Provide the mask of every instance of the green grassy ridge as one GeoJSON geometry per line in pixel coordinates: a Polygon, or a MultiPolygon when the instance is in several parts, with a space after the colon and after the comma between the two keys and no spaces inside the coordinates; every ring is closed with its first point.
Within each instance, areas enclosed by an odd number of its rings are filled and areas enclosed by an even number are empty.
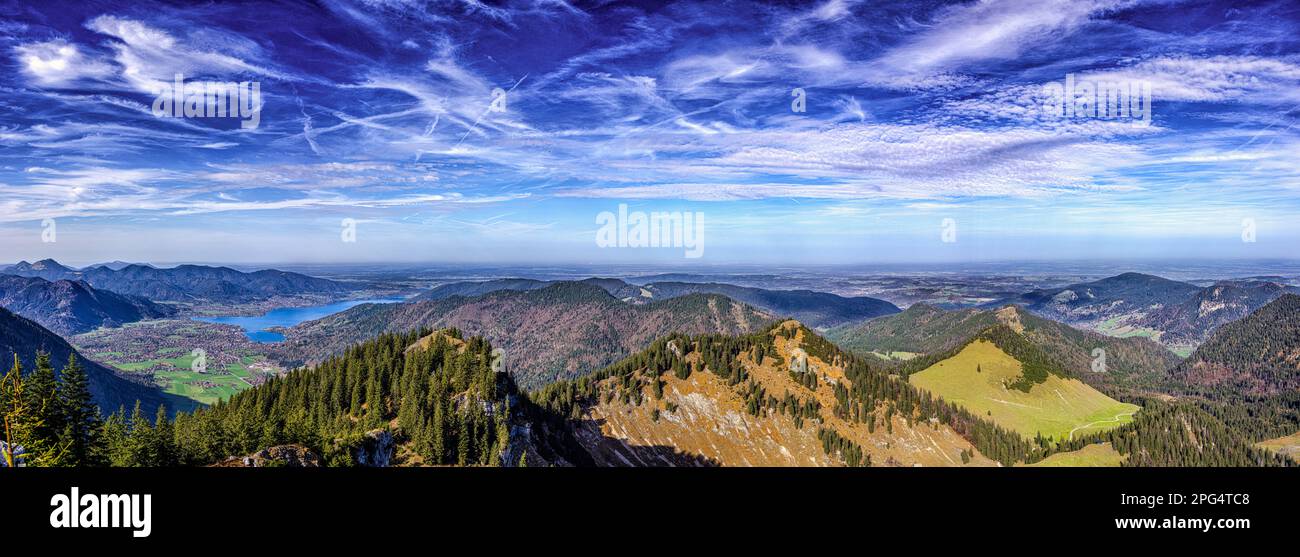
{"type": "Polygon", "coordinates": [[[1022,378],[1009,387],[1028,393],[1035,384],[1041,384],[1053,375],[1065,378],[1073,377],[1070,373],[1057,363],[1046,353],[1007,325],[999,324],[984,330],[972,340],[967,342],[967,346],[976,339],[988,340],[1022,364],[1022,378]]]}
{"type": "Polygon", "coordinates": [[[910,383],[989,419],[1028,438],[1044,438],[1051,442],[1065,441],[1081,435],[1110,429],[1128,422],[1140,407],[1117,401],[1076,379],[1050,373],[1027,388],[1016,388],[1018,384],[1027,383],[1022,363],[988,338],[978,338],[956,355],[909,377],[910,383]]]}
{"type": "Polygon", "coordinates": [[[974,342],[981,339],[989,341],[1022,363],[1022,379],[1010,386],[1027,393],[1034,385],[1046,381],[1048,377],[1053,375],[1066,378],[1075,377],[1044,351],[1005,324],[997,324],[985,328],[954,347],[941,352],[916,357],[905,361],[894,370],[905,377],[929,368],[940,362],[954,357],[974,342]]]}

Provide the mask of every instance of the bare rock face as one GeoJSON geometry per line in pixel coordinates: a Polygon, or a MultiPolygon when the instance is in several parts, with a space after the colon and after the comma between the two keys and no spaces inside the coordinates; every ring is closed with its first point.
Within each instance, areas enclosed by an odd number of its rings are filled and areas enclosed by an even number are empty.
{"type": "Polygon", "coordinates": [[[353,451],[353,458],[357,465],[372,467],[387,467],[391,465],[394,451],[394,441],[391,433],[383,429],[376,429],[366,433],[362,441],[353,451]]]}
{"type": "Polygon", "coordinates": [[[309,449],[301,445],[280,445],[267,448],[246,456],[232,456],[217,464],[218,467],[317,467],[322,466],[319,457],[309,449]]]}

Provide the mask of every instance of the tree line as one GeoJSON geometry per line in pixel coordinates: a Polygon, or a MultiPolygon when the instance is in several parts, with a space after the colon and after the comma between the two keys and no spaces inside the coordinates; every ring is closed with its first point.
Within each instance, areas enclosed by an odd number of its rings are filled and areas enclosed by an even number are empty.
{"type": "Polygon", "coordinates": [[[8,447],[22,447],[21,463],[30,466],[143,466],[204,465],[278,444],[301,444],[322,455],[328,465],[353,465],[374,430],[389,431],[413,449],[415,462],[424,464],[499,465],[508,441],[513,402],[520,398],[510,375],[493,371],[491,346],[481,338],[462,339],[454,329],[431,336],[428,329],[402,334],[383,334],[313,368],[296,370],[209,407],[170,418],[162,406],[152,419],[143,415],[138,403],[131,413],[121,408],[102,419],[91,401],[85,373],[74,357],[59,375],[50,368],[48,355],[39,355],[34,372],[25,375],[17,361],[0,385],[0,407],[3,411],[8,447]]]}

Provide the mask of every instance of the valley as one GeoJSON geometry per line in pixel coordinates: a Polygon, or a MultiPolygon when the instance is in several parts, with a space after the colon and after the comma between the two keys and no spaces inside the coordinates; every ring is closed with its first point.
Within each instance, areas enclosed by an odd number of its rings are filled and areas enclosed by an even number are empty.
{"type": "Polygon", "coordinates": [[[118,328],[104,329],[72,337],[71,341],[85,355],[137,381],[155,384],[165,392],[209,405],[281,374],[286,369],[268,359],[266,351],[249,339],[237,326],[212,324],[194,320],[158,320],[129,324],[118,328]]]}

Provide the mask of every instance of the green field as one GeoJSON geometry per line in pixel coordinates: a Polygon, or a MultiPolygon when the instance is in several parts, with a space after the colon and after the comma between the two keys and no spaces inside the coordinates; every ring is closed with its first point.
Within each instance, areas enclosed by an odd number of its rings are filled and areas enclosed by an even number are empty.
{"type": "Polygon", "coordinates": [[[988,340],[976,340],[955,355],[909,377],[911,383],[1028,438],[1040,433],[1051,438],[1065,440],[1072,436],[1110,429],[1129,422],[1140,407],[1114,400],[1078,380],[1049,375],[1046,381],[1034,385],[1028,393],[1006,387],[1022,377],[1021,364],[988,340]]]}
{"type": "Polygon", "coordinates": [[[1158,341],[1162,333],[1158,330],[1142,327],[1136,327],[1129,325],[1118,323],[1120,317],[1112,317],[1097,325],[1096,330],[1101,333],[1109,336],[1122,338],[1131,337],[1143,337],[1158,341]]]}
{"type": "Polygon", "coordinates": [[[146,368],[156,361],[172,365],[173,370],[159,371],[154,374],[154,379],[166,392],[187,397],[205,404],[212,404],[220,400],[224,400],[236,393],[249,387],[253,374],[248,368],[256,359],[251,356],[244,356],[239,363],[225,365],[224,373],[215,373],[210,369],[208,373],[197,373],[190,368],[194,357],[187,355],[182,357],[156,360],[117,366],[126,369],[133,365],[146,368]]]}
{"type": "Polygon", "coordinates": [[[223,400],[248,387],[241,379],[233,375],[208,373],[202,374],[187,369],[185,370],[159,371],[154,374],[154,379],[166,392],[186,397],[207,404],[211,404],[223,400]]]}
{"type": "Polygon", "coordinates": [[[1121,465],[1125,458],[1108,443],[1090,444],[1079,450],[1075,451],[1054,454],[1036,463],[1027,466],[1034,467],[1116,467],[1121,465]]]}
{"type": "Polygon", "coordinates": [[[134,362],[120,363],[113,363],[114,367],[126,371],[140,371],[148,369],[158,365],[167,365],[177,369],[181,369],[190,370],[194,357],[191,355],[187,354],[179,357],[169,358],[158,358],[134,362]]]}
{"type": "MultiPolygon", "coordinates": [[[[189,353],[180,356],[169,358],[156,358],[133,362],[109,362],[115,367],[124,371],[133,372],[155,369],[153,379],[165,392],[185,397],[209,405],[228,398],[234,394],[248,387],[253,375],[247,366],[252,364],[256,359],[251,356],[244,356],[239,363],[226,365],[223,374],[210,369],[208,373],[199,373],[191,369],[195,357],[189,353]]],[[[175,353],[184,351],[178,348],[165,348],[155,351],[159,353],[175,353]]]]}
{"type": "Polygon", "coordinates": [[[890,351],[886,352],[876,351],[872,351],[871,354],[887,360],[895,360],[904,361],[912,359],[920,355],[921,353],[900,351],[890,351]]]}
{"type": "Polygon", "coordinates": [[[166,392],[188,398],[204,404],[212,404],[262,381],[264,375],[278,373],[281,368],[268,360],[258,345],[251,342],[238,327],[185,320],[154,320],[134,323],[115,328],[104,328],[75,337],[75,343],[81,351],[96,360],[128,374],[152,381],[166,392]],[[198,373],[192,369],[195,358],[192,354],[197,348],[206,351],[207,373],[198,373]]]}
{"type": "Polygon", "coordinates": [[[1300,463],[1300,432],[1291,435],[1275,439],[1263,441],[1256,444],[1258,446],[1280,454],[1285,455],[1300,463]]]}

